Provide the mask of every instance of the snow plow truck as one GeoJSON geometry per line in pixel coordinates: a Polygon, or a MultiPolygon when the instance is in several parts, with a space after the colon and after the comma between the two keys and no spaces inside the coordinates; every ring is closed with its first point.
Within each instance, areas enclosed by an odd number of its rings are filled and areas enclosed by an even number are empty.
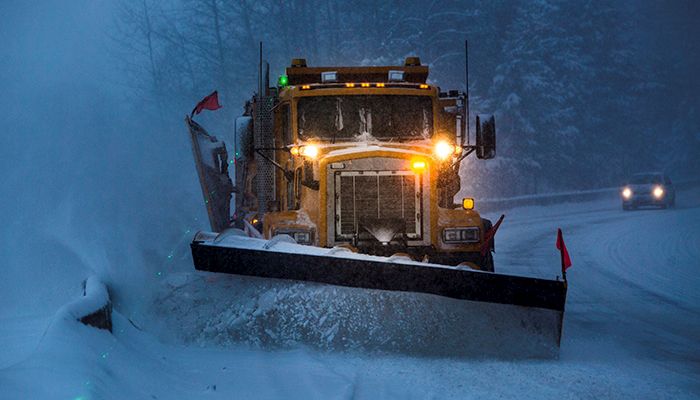
{"type": "MultiPolygon", "coordinates": [[[[508,347],[507,353],[535,357],[558,354],[567,286],[561,281],[500,274],[495,269],[492,254],[498,226],[479,214],[471,197],[453,201],[460,190],[460,163],[472,153],[479,159],[493,159],[496,148],[494,116],[477,116],[474,144],[469,135],[468,93],[443,89],[428,83],[428,68],[416,57],[409,57],[399,66],[309,67],[304,59],[294,59],[274,87],[269,84],[269,66],[261,62],[257,93],[245,104],[243,116],[237,118],[233,135],[219,141],[189,116],[185,118],[212,231],[198,231],[191,244],[193,263],[198,270],[352,288],[360,290],[410,294],[433,304],[429,308],[456,307],[419,338],[411,338],[410,351],[434,353],[500,354],[508,347]]],[[[402,318],[400,313],[386,318],[402,318]]]]}

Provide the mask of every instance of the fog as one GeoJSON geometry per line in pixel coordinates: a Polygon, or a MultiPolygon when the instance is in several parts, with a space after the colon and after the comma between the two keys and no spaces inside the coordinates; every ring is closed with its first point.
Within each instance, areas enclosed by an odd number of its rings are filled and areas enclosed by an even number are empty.
{"type": "MultiPolygon", "coordinates": [[[[20,309],[53,309],[58,304],[46,304],[47,299],[68,299],[73,289],[51,283],[64,275],[85,275],[93,271],[109,281],[121,283],[119,295],[136,282],[140,285],[160,272],[172,268],[187,255],[187,244],[192,236],[186,231],[204,226],[197,220],[205,215],[185,131],[171,129],[181,124],[165,124],[132,89],[122,70],[121,59],[110,50],[115,45],[109,28],[114,22],[114,3],[86,1],[82,2],[1,3],[5,22],[0,26],[3,43],[0,65],[1,105],[4,111],[0,161],[4,175],[0,199],[2,276],[0,290],[4,313],[20,309]],[[40,282],[42,293],[26,293],[26,287],[32,281],[40,282]]],[[[179,123],[186,110],[173,112],[179,123]]]]}
{"type": "Polygon", "coordinates": [[[655,2],[455,2],[427,7],[421,2],[303,2],[281,5],[271,2],[218,3],[222,35],[214,41],[211,2],[188,0],[169,2],[69,1],[3,1],[0,5],[3,21],[0,25],[0,108],[2,112],[0,210],[0,263],[0,313],[11,312],[13,307],[56,307],[45,300],[68,298],[70,288],[51,285],[52,279],[67,273],[83,275],[93,271],[116,287],[116,303],[131,299],[123,308],[138,312],[136,287],[169,271],[191,268],[188,244],[195,230],[208,227],[182,118],[200,98],[218,88],[225,108],[201,117],[201,121],[222,136],[255,88],[258,42],[263,40],[274,80],[292,57],[306,57],[311,65],[401,63],[404,56],[416,54],[431,66],[432,82],[446,88],[464,89],[463,40],[470,39],[470,85],[473,112],[497,114],[499,155],[485,164],[466,162],[464,189],[476,198],[483,198],[619,185],[627,175],[638,170],[667,170],[674,179],[689,179],[700,170],[699,48],[698,3],[678,0],[662,7],[655,2]],[[36,280],[45,289],[40,293],[25,293],[25,283],[36,280]],[[151,53],[145,50],[150,37],[151,53]]]}

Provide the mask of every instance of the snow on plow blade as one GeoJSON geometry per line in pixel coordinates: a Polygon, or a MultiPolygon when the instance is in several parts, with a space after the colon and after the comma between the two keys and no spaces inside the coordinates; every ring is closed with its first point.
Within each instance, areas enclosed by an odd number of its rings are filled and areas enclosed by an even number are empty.
{"type": "MultiPolygon", "coordinates": [[[[199,232],[191,243],[192,255],[197,270],[308,283],[315,288],[333,284],[333,296],[325,297],[326,306],[336,310],[343,309],[345,314],[336,326],[332,341],[325,340],[320,347],[373,350],[425,355],[529,358],[554,357],[558,355],[566,293],[564,282],[460,269],[412,261],[363,255],[350,252],[236,236],[223,239],[215,233],[199,232]]],[[[292,335],[301,342],[315,341],[313,329],[306,328],[307,332],[292,335]]],[[[269,333],[270,325],[263,330],[269,333]]]]}

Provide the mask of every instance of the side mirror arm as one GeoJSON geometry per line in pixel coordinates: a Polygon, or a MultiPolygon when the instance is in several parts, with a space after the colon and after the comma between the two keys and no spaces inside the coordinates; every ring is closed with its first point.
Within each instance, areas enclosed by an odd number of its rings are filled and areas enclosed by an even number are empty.
{"type": "Polygon", "coordinates": [[[293,182],[294,178],[294,172],[286,169],[278,163],[263,153],[263,150],[286,150],[286,148],[276,148],[272,149],[256,148],[255,151],[258,154],[264,159],[272,164],[282,172],[285,178],[288,182],[293,182]]]}

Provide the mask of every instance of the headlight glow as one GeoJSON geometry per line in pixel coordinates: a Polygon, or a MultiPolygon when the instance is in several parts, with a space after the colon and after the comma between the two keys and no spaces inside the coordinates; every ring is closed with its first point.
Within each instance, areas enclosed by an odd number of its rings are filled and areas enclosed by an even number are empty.
{"type": "Polygon", "coordinates": [[[455,147],[451,144],[445,141],[439,141],[435,146],[435,154],[441,161],[446,159],[455,153],[455,147]]]}
{"type": "Polygon", "coordinates": [[[653,192],[652,193],[655,198],[660,198],[664,195],[664,191],[662,187],[660,186],[656,186],[653,190],[653,192]]]}
{"type": "Polygon", "coordinates": [[[318,156],[319,150],[318,146],[314,145],[308,145],[300,147],[299,152],[301,155],[309,158],[314,159],[318,156]]]}
{"type": "Polygon", "coordinates": [[[624,188],[622,192],[622,196],[626,199],[627,199],[631,198],[632,194],[632,190],[630,188],[626,187],[627,188],[624,188]]]}

